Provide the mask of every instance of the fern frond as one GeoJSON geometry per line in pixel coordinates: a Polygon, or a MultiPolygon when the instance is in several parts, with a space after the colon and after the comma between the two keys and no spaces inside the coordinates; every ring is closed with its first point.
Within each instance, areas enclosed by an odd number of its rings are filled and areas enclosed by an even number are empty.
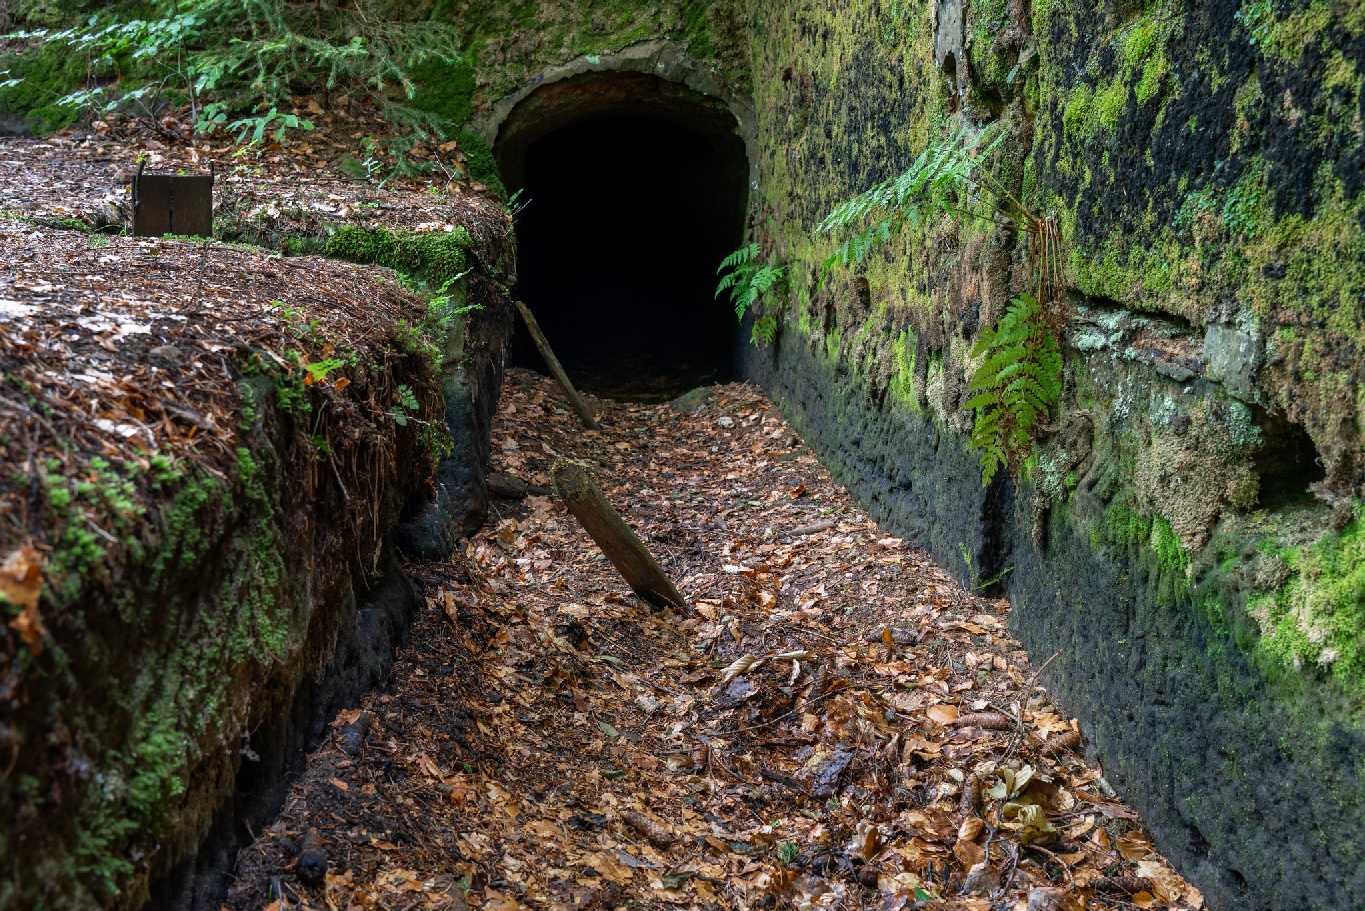
{"type": "Polygon", "coordinates": [[[752,242],[725,256],[716,272],[722,275],[717,285],[714,296],[719,298],[728,291],[738,319],[742,320],[750,308],[755,306],[769,297],[785,290],[786,267],[766,262],[759,263],[761,252],[757,243],[752,242]]]}
{"type": "Polygon", "coordinates": [[[752,262],[758,258],[759,248],[757,243],[750,243],[736,250],[724,258],[716,270],[718,274],[752,262]]]}
{"type": "Polygon", "coordinates": [[[1021,295],[1013,300],[995,328],[984,330],[973,348],[973,357],[984,358],[969,380],[968,390],[974,394],[965,405],[976,413],[970,442],[978,451],[984,483],[988,483],[1000,467],[1008,466],[1013,458],[1024,458],[1032,447],[1032,435],[1039,422],[1059,401],[1063,387],[1062,376],[1064,367],[1059,346],[1036,299],[1029,295],[1021,295]]]}

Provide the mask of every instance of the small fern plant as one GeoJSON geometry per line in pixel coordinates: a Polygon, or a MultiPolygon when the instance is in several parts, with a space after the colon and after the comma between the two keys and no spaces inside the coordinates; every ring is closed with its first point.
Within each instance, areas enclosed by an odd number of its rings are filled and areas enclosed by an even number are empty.
{"type": "Polygon", "coordinates": [[[869,253],[885,244],[906,225],[917,226],[928,216],[945,214],[990,221],[999,208],[1016,209],[1013,197],[994,184],[980,166],[1006,136],[998,128],[975,132],[964,126],[948,137],[927,146],[906,170],[837,205],[816,228],[817,235],[845,235],[845,239],[826,259],[822,267],[822,282],[836,267],[855,268],[862,265],[869,253]]]}
{"type": "Polygon", "coordinates": [[[742,320],[751,307],[763,311],[757,315],[751,330],[751,341],[756,345],[770,344],[776,336],[777,322],[773,304],[785,296],[787,284],[787,267],[762,260],[758,243],[750,243],[733,252],[723,260],[716,272],[721,276],[715,292],[717,299],[728,292],[738,320],[742,320]]]}
{"type": "Polygon", "coordinates": [[[984,165],[1006,135],[1000,128],[975,131],[965,125],[949,136],[928,145],[905,171],[836,206],[816,229],[818,234],[845,237],[821,266],[821,284],[835,268],[859,268],[870,254],[906,226],[917,226],[929,217],[949,216],[993,222],[1004,217],[1026,226],[1031,292],[1014,298],[997,327],[981,332],[973,356],[984,359],[970,380],[967,406],[976,412],[970,442],[980,455],[984,483],[988,483],[1001,466],[1020,466],[1032,450],[1033,437],[1062,395],[1062,361],[1059,339],[1066,324],[1059,234],[1055,220],[1036,215],[993,176],[984,165]]]}
{"type": "Polygon", "coordinates": [[[971,442],[980,454],[983,484],[988,484],[999,468],[1020,463],[1030,453],[1036,429],[1062,397],[1063,365],[1060,344],[1034,295],[1023,294],[1014,298],[996,327],[982,331],[972,351],[973,358],[985,358],[970,379],[967,407],[975,411],[971,442]]]}

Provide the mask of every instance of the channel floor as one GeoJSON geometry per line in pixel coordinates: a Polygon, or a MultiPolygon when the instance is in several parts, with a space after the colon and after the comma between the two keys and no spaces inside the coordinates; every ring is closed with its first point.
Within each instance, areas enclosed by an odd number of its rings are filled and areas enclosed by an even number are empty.
{"type": "Polygon", "coordinates": [[[602,431],[584,433],[545,377],[515,369],[509,375],[494,430],[494,469],[543,486],[560,458],[582,461],[691,602],[687,610],[655,611],[633,595],[570,515],[549,495],[496,501],[488,522],[449,562],[410,566],[425,602],[387,688],[339,715],[273,824],[241,854],[227,906],[234,909],[797,908],[959,909],[1202,908],[1202,898],[1154,849],[1138,817],[1113,794],[1098,765],[1085,759],[1085,731],[1050,702],[1034,666],[1007,631],[1009,604],[967,592],[929,558],[868,519],[756,387],[724,384],[689,397],[691,405],[600,402],[602,431]]]}

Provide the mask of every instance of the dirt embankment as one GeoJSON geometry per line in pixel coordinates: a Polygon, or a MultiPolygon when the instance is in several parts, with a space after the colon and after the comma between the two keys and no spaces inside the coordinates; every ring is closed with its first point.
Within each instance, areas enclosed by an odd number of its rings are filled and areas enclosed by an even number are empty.
{"type": "Polygon", "coordinates": [[[0,642],[0,789],[0,907],[140,907],[150,895],[192,906],[220,892],[239,838],[275,812],[287,774],[335,711],[381,679],[416,604],[391,542],[400,523],[427,514],[423,540],[440,544],[479,504],[467,466],[480,470],[509,321],[507,220],[497,205],[454,188],[398,188],[387,197],[372,187],[308,180],[259,162],[220,172],[221,229],[331,256],[287,256],[261,246],[109,235],[126,215],[121,178],[150,147],[155,167],[200,166],[197,150],[76,137],[0,144],[0,157],[17,166],[0,222],[0,408],[0,600],[8,616],[0,642]],[[382,223],[395,194],[403,215],[382,223]],[[466,483],[450,489],[454,461],[466,483]],[[441,515],[428,514],[439,489],[441,515]]]}

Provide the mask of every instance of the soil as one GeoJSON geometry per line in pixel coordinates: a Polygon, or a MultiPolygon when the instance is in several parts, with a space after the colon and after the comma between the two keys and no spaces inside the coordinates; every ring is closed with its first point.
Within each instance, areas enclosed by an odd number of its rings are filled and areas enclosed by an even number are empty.
{"type": "Polygon", "coordinates": [[[1056,711],[1006,625],[1010,606],[966,591],[923,553],[890,536],[860,510],[754,386],[718,385],[671,404],[600,403],[601,432],[583,432],[547,379],[511,370],[494,427],[494,469],[543,486],[560,458],[582,461],[691,602],[688,610],[656,612],[632,595],[582,530],[551,496],[496,501],[495,516],[449,561],[409,566],[426,600],[408,644],[399,651],[391,685],[338,716],[274,823],[241,855],[229,908],[699,907],[1200,908],[1204,900],[1153,850],[1136,814],[1115,799],[1100,770],[1083,758],[1084,732],[1056,711]]]}

